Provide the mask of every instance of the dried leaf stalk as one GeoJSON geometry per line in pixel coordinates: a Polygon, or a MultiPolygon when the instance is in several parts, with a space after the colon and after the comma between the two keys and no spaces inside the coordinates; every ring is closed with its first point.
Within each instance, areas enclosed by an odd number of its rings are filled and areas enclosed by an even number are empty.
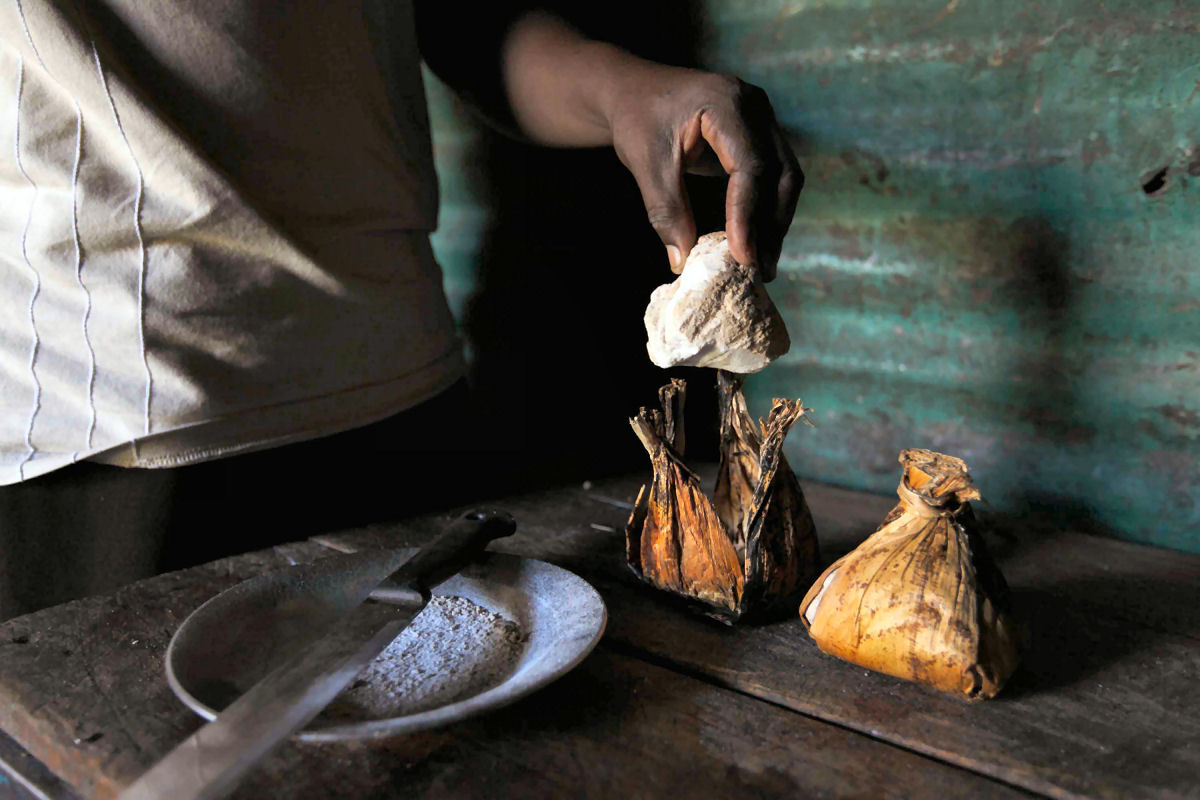
{"type": "Polygon", "coordinates": [[[758,429],[748,415],[739,377],[721,370],[718,374],[721,421],[721,462],[713,500],[704,494],[698,477],[683,462],[683,410],[686,387],[678,378],[660,390],[661,411],[642,409],[630,424],[650,455],[654,473],[653,483],[641,489],[626,530],[627,561],[633,570],[651,585],[703,603],[709,614],[730,624],[750,613],[766,612],[794,604],[816,571],[818,548],[813,522],[801,489],[781,449],[788,430],[807,412],[799,401],[775,399],[771,413],[758,429]]]}
{"type": "Polygon", "coordinates": [[[853,551],[830,566],[811,587],[800,605],[800,616],[818,646],[827,653],[871,669],[974,699],[990,698],[999,691],[1016,666],[1017,658],[1006,581],[988,554],[968,501],[980,499],[963,460],[926,450],[910,449],[901,452],[902,476],[898,489],[900,503],[888,514],[880,528],[853,551]]]}

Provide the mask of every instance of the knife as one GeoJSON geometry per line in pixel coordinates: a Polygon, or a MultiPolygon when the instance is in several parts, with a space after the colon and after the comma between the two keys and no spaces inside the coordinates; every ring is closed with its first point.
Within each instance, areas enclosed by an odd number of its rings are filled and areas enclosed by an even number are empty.
{"type": "Polygon", "coordinates": [[[452,576],[483,552],[489,542],[512,534],[516,526],[510,514],[492,510],[475,510],[458,517],[436,538],[382,581],[369,596],[379,603],[360,602],[339,619],[331,631],[271,672],[132,783],[120,796],[121,800],[215,800],[227,796],[253,766],[319,713],[416,617],[428,602],[431,588],[452,576]]]}

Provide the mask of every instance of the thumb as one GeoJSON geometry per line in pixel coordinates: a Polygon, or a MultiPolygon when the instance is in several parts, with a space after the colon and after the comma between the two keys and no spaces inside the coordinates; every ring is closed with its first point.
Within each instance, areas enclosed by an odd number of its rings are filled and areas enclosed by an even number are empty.
{"type": "Polygon", "coordinates": [[[665,165],[655,165],[648,168],[634,171],[650,223],[666,247],[671,270],[677,274],[681,272],[688,254],[696,242],[696,227],[691,207],[683,180],[683,172],[679,164],[669,162],[665,165]]]}

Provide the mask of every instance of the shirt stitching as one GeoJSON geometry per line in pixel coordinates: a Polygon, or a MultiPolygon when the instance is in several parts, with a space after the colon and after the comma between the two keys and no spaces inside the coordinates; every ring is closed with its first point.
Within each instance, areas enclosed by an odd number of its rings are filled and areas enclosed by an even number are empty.
{"type": "MultiPolygon", "coordinates": [[[[83,266],[78,214],[78,181],[82,152],[83,121],[81,108],[77,98],[72,97],[76,119],[76,132],[74,156],[71,175],[72,233],[74,252],[74,270],[77,283],[84,296],[85,304],[82,322],[82,336],[88,355],[87,402],[89,418],[83,450],[91,448],[97,417],[94,394],[96,362],[94,349],[90,341],[88,326],[92,305],[91,294],[83,280],[83,266]]],[[[46,73],[62,88],[61,83],[51,74],[33,38],[21,0],[14,0],[25,37],[36,59],[46,73]]],[[[73,461],[78,459],[79,451],[75,451],[73,461]]]]}
{"type": "MultiPolygon", "coordinates": [[[[104,71],[94,37],[89,34],[90,44],[94,61],[100,81],[112,112],[116,126],[127,149],[136,173],[137,182],[134,200],[133,227],[139,248],[138,281],[138,336],[141,358],[145,376],[145,388],[143,414],[143,436],[151,433],[151,419],[150,415],[153,386],[153,378],[148,362],[145,333],[145,284],[147,269],[147,251],[142,231],[141,220],[141,213],[144,194],[144,175],[124,128],[104,71]]],[[[132,442],[136,450],[136,437],[132,442]]]]}
{"type": "Polygon", "coordinates": [[[24,58],[18,55],[18,63],[16,97],[16,112],[14,136],[14,154],[17,168],[33,190],[33,194],[30,204],[21,238],[21,251],[26,266],[32,274],[33,282],[28,308],[31,337],[29,361],[29,370],[34,389],[32,407],[24,441],[27,451],[19,466],[20,476],[24,479],[25,467],[37,452],[32,440],[32,436],[36,419],[41,407],[41,398],[42,388],[36,373],[36,364],[40,342],[36,326],[35,305],[41,289],[41,280],[40,275],[29,258],[27,244],[30,229],[38,196],[38,187],[27,172],[21,159],[20,130],[21,106],[24,88],[24,58]]]}
{"type": "Polygon", "coordinates": [[[88,352],[87,401],[89,417],[84,449],[91,449],[97,421],[97,413],[95,398],[96,354],[91,342],[88,328],[92,309],[92,297],[83,279],[83,257],[79,229],[78,200],[78,182],[82,153],[83,119],[79,102],[75,99],[76,125],[76,142],[72,172],[71,196],[72,200],[72,231],[75,261],[75,274],[78,285],[84,296],[85,305],[81,323],[83,339],[88,352]]]}

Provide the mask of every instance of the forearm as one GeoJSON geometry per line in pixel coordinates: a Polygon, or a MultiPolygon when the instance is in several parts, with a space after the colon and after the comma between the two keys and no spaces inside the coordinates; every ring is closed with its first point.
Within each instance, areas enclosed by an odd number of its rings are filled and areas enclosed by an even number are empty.
{"type": "Polygon", "coordinates": [[[732,253],[743,264],[758,263],[765,278],[771,278],[804,178],[764,92],[733,77],[652,63],[607,43],[588,39],[559,18],[523,7],[524,0],[496,0],[473,9],[470,24],[463,24],[464,10],[445,0],[417,0],[417,25],[422,54],[431,68],[462,97],[498,125],[539,144],[563,147],[611,146],[638,183],[650,222],[663,240],[673,269],[679,270],[696,239],[696,228],[683,179],[684,173],[727,174],[726,227],[732,253]]]}
{"type": "Polygon", "coordinates": [[[656,67],[612,45],[588,39],[556,17],[540,12],[524,14],[512,25],[502,45],[501,58],[503,87],[514,122],[522,134],[539,144],[564,147],[608,146],[613,143],[611,124],[613,99],[623,82],[639,71],[656,67]]]}
{"type": "Polygon", "coordinates": [[[613,98],[622,91],[655,74],[674,69],[641,59],[611,44],[589,39],[556,15],[524,6],[521,1],[491,3],[476,9],[471,26],[462,25],[462,10],[443,0],[420,0],[417,4],[418,32],[422,55],[430,68],[462,98],[498,127],[542,145],[562,147],[607,146],[613,144],[611,126],[613,98]]]}

